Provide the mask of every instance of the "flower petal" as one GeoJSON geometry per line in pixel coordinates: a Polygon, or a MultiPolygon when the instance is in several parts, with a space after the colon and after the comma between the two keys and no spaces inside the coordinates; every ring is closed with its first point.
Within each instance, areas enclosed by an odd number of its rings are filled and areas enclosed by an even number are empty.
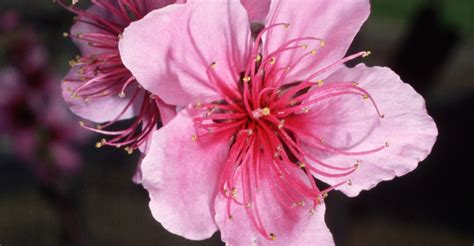
{"type": "Polygon", "coordinates": [[[359,96],[350,98],[346,97],[319,105],[317,121],[308,121],[315,133],[323,136],[327,144],[349,151],[363,151],[388,146],[375,153],[351,156],[338,154],[332,154],[306,146],[307,150],[315,157],[327,163],[342,167],[350,167],[360,159],[361,162],[357,170],[349,176],[338,178],[328,178],[316,174],[317,178],[332,185],[350,179],[352,184],[340,186],[339,189],[349,196],[356,196],[363,190],[367,190],[372,188],[382,181],[392,179],[397,176],[401,176],[415,169],[418,163],[426,158],[433,146],[437,135],[437,129],[433,120],[427,113],[424,100],[410,85],[402,82],[398,75],[388,68],[378,67],[366,67],[363,63],[353,68],[342,68],[326,79],[327,83],[340,82],[359,82],[359,87],[367,90],[385,118],[380,118],[369,100],[363,100],[359,96]]]}
{"type": "Polygon", "coordinates": [[[161,98],[168,104],[185,106],[197,98],[212,98],[216,96],[215,85],[211,83],[206,73],[214,61],[217,66],[213,71],[221,77],[221,83],[226,83],[230,88],[236,89],[239,74],[243,70],[248,54],[247,50],[250,42],[250,32],[248,26],[248,17],[245,10],[238,0],[228,1],[195,1],[182,5],[173,5],[151,12],[141,20],[133,23],[126,29],[119,45],[122,59],[124,64],[144,87],[161,98]]]}
{"type": "Polygon", "coordinates": [[[130,85],[125,91],[126,96],[122,98],[117,95],[110,95],[99,98],[92,98],[87,100],[84,98],[75,98],[73,94],[77,87],[83,83],[76,82],[79,73],[77,68],[73,68],[69,72],[61,86],[62,86],[62,93],[64,99],[70,108],[72,112],[81,117],[98,123],[105,122],[113,120],[120,115],[119,119],[127,119],[135,116],[138,111],[142,101],[140,98],[144,98],[144,91],[140,90],[136,96],[138,100],[134,100],[133,105],[131,106],[123,112],[136,92],[138,88],[136,85],[130,85]]]}
{"type": "Polygon", "coordinates": [[[222,195],[218,195],[216,199],[216,221],[221,232],[222,239],[228,246],[243,245],[241,246],[252,245],[314,245],[327,246],[334,245],[333,237],[326,225],[324,220],[325,208],[325,203],[318,204],[312,213],[309,212],[312,206],[307,203],[304,207],[284,208],[281,205],[275,198],[269,187],[262,187],[261,192],[257,194],[261,219],[267,230],[275,235],[275,240],[266,239],[253,228],[244,207],[234,203],[231,208],[232,212],[232,219],[229,219],[226,210],[227,200],[222,195]]]}
{"type": "Polygon", "coordinates": [[[318,0],[298,0],[294,1],[278,0],[273,0],[270,9],[270,14],[267,19],[267,26],[273,23],[289,23],[289,28],[273,28],[267,38],[268,50],[264,55],[275,50],[291,39],[306,37],[311,37],[323,39],[326,44],[321,48],[321,43],[317,41],[302,41],[295,43],[299,45],[307,44],[309,48],[305,49],[301,48],[301,52],[290,51],[282,54],[277,57],[277,64],[291,67],[287,80],[289,83],[305,79],[311,74],[339,60],[344,56],[358,31],[363,23],[368,17],[370,10],[370,5],[369,0],[340,0],[336,1],[318,0]],[[309,52],[314,49],[317,49],[315,56],[308,56],[295,65],[295,61],[303,54],[309,52]]]}
{"type": "Polygon", "coordinates": [[[227,157],[230,141],[215,141],[203,143],[199,141],[192,141],[192,137],[195,132],[192,117],[191,109],[184,109],[171,121],[161,129],[153,133],[150,150],[141,164],[142,184],[148,190],[150,197],[150,208],[155,219],[171,232],[193,240],[200,240],[210,237],[217,229],[213,216],[213,204],[216,193],[218,179],[222,164],[227,157]]]}
{"type": "Polygon", "coordinates": [[[242,5],[246,8],[250,22],[252,23],[254,22],[263,23],[269,12],[270,5],[271,1],[269,0],[241,0],[242,5]]]}

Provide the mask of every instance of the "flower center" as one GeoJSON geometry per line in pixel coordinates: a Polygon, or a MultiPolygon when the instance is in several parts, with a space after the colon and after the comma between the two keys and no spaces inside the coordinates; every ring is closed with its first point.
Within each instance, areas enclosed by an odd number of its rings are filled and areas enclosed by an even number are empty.
{"type": "Polygon", "coordinates": [[[96,143],[96,147],[108,146],[123,147],[130,154],[147,140],[150,132],[155,129],[160,119],[160,115],[155,96],[141,88],[135,78],[123,64],[118,49],[118,43],[124,28],[134,21],[140,19],[149,11],[155,8],[146,1],[147,8],[143,9],[133,1],[119,1],[101,0],[92,2],[110,16],[108,17],[97,14],[92,11],[84,11],[74,5],[78,1],[73,1],[73,6],[69,6],[62,0],[56,2],[78,16],[77,21],[89,27],[91,31],[86,33],[64,33],[64,37],[69,37],[87,45],[89,49],[95,49],[94,54],[79,56],[70,61],[72,71],[63,81],[73,100],[83,100],[86,104],[95,100],[102,100],[108,97],[118,97],[124,100],[128,100],[123,109],[110,121],[95,127],[88,126],[81,120],[80,125],[89,130],[112,137],[108,140],[103,139],[96,143]],[[134,120],[126,127],[119,130],[113,129],[115,125],[130,108],[139,105],[140,111],[134,120]]]}
{"type": "Polygon", "coordinates": [[[223,100],[209,103],[196,103],[195,108],[205,111],[204,115],[194,118],[198,135],[193,135],[193,140],[225,134],[231,135],[231,147],[219,181],[220,194],[227,199],[227,212],[229,219],[233,218],[231,206],[235,205],[245,210],[254,229],[269,240],[276,240],[276,235],[268,230],[262,220],[260,214],[265,205],[261,196],[271,197],[285,209],[303,208],[313,214],[317,205],[323,201],[328,192],[342,185],[352,185],[350,179],[346,179],[326,189],[319,189],[313,175],[329,178],[337,178],[346,177],[356,171],[361,162],[355,159],[353,164],[342,167],[323,162],[321,157],[307,151],[308,148],[330,153],[351,156],[369,155],[385,148],[387,144],[370,150],[355,152],[350,152],[327,143],[324,137],[320,136],[305,123],[318,115],[311,110],[317,108],[319,104],[341,96],[355,96],[362,100],[369,99],[377,113],[376,117],[383,118],[370,94],[353,82],[332,83],[325,85],[323,81],[313,81],[317,76],[349,60],[362,56],[366,56],[369,52],[361,52],[343,59],[299,81],[287,82],[286,77],[298,63],[315,55],[325,42],[317,38],[296,38],[288,41],[275,50],[264,55],[260,53],[266,46],[262,42],[262,35],[274,28],[281,27],[288,28],[288,24],[283,23],[271,25],[263,29],[256,38],[251,53],[251,58],[246,69],[241,75],[239,92],[225,87],[226,83],[219,80],[219,76],[214,74],[218,63],[214,62],[208,68],[208,80],[216,84],[215,88],[221,93],[223,100]],[[305,52],[291,65],[279,60],[284,53],[292,52],[296,56],[300,50],[305,50],[310,46],[303,42],[318,42],[318,48],[305,52]]]}

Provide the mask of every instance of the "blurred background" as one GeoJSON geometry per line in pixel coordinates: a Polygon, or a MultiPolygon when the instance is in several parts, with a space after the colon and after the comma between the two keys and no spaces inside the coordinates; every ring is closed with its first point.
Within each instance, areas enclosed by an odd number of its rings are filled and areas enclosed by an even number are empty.
{"type": "MultiPolygon", "coordinates": [[[[79,128],[78,120],[63,105],[59,88],[61,79],[69,69],[68,61],[79,52],[69,39],[64,39],[63,32],[68,31],[72,22],[72,14],[47,0],[0,0],[0,106],[0,221],[0,246],[48,245],[222,245],[219,233],[209,240],[197,242],[185,240],[166,231],[152,217],[148,208],[148,195],[142,188],[131,181],[139,157],[114,148],[94,148],[95,143],[99,137],[79,128]]],[[[430,115],[435,119],[439,129],[439,138],[431,154],[414,172],[390,182],[383,182],[369,192],[362,192],[358,198],[349,199],[337,192],[331,193],[326,201],[328,205],[326,219],[338,245],[474,245],[474,162],[471,153],[473,145],[474,73],[474,0],[400,0],[396,1],[376,0],[372,2],[372,14],[353,44],[352,51],[371,50],[373,54],[363,61],[370,65],[389,66],[425,97],[430,115]]]]}

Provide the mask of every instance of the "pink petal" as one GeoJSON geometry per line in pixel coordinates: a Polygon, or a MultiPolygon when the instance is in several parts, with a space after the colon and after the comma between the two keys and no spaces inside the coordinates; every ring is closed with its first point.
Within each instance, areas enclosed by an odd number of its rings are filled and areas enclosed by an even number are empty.
{"type": "Polygon", "coordinates": [[[267,26],[273,23],[288,23],[289,27],[286,29],[282,27],[273,28],[267,38],[269,53],[280,47],[285,42],[291,39],[306,37],[313,37],[323,39],[325,44],[322,48],[319,41],[301,41],[295,44],[303,45],[307,44],[309,48],[305,49],[301,48],[301,52],[289,51],[277,57],[277,63],[281,62],[282,66],[291,66],[291,71],[287,78],[288,83],[305,79],[311,74],[339,60],[344,56],[358,31],[363,23],[368,17],[370,10],[370,5],[369,0],[339,0],[335,1],[319,0],[300,0],[296,1],[278,0],[273,0],[270,9],[270,14],[267,19],[267,26]],[[303,54],[317,48],[317,55],[306,57],[296,65],[294,62],[303,54]]]}
{"type": "Polygon", "coordinates": [[[339,189],[349,196],[356,196],[363,190],[371,189],[381,181],[390,180],[397,176],[401,176],[415,169],[420,161],[424,160],[431,151],[437,136],[437,129],[433,120],[427,113],[424,100],[410,85],[402,82],[398,75],[388,68],[378,67],[366,67],[363,63],[353,68],[342,68],[327,79],[328,84],[334,82],[358,82],[360,88],[364,88],[372,96],[384,117],[380,119],[377,113],[369,100],[364,100],[358,97],[345,97],[318,105],[318,116],[315,121],[309,122],[316,133],[323,136],[328,144],[341,148],[347,151],[363,151],[384,146],[386,142],[389,146],[373,154],[354,156],[331,154],[307,147],[310,153],[328,163],[342,167],[351,167],[357,160],[361,160],[359,167],[354,173],[347,177],[337,178],[316,177],[332,185],[350,179],[353,185],[343,185],[339,189]]]}
{"type": "Polygon", "coordinates": [[[243,70],[247,56],[250,39],[248,24],[248,17],[245,10],[237,0],[229,1],[195,1],[182,5],[172,5],[152,12],[141,20],[133,23],[126,29],[119,45],[121,56],[125,65],[145,88],[160,97],[168,104],[185,106],[197,98],[213,98],[217,95],[214,86],[210,83],[206,72],[213,62],[218,62],[215,71],[230,87],[235,88],[239,73],[243,70]]]}
{"type": "Polygon", "coordinates": [[[180,112],[172,121],[153,134],[150,150],[141,164],[142,180],[143,186],[148,190],[150,197],[150,208],[155,219],[171,232],[193,240],[200,240],[210,237],[217,229],[213,215],[213,204],[222,163],[227,157],[230,141],[226,140],[202,143],[201,145],[199,141],[193,142],[192,137],[195,132],[191,114],[189,108],[180,112]]]}
{"type": "MultiPolygon", "coordinates": [[[[73,38],[72,39],[79,49],[80,49],[82,56],[86,56],[94,54],[99,54],[104,52],[105,49],[92,47],[85,41],[74,38],[79,34],[92,33],[113,34],[102,29],[96,26],[85,23],[81,21],[77,21],[71,28],[70,33],[73,38]]],[[[113,13],[108,12],[103,8],[97,5],[93,5],[86,10],[87,13],[96,15],[106,20],[109,20],[122,25],[127,26],[121,18],[114,17],[113,13]]]]}
{"type": "Polygon", "coordinates": [[[263,23],[268,14],[270,6],[271,1],[269,0],[241,0],[242,5],[244,6],[247,11],[250,21],[251,22],[256,22],[263,23]]]}
{"type": "MultiPolygon", "coordinates": [[[[133,117],[138,111],[141,104],[141,100],[134,100],[133,105],[123,112],[123,111],[128,104],[137,89],[137,86],[131,85],[126,89],[124,98],[119,97],[119,95],[109,95],[101,98],[91,99],[87,101],[82,98],[73,99],[72,94],[80,83],[71,82],[66,80],[66,82],[61,84],[63,97],[71,110],[77,115],[83,118],[99,123],[110,121],[114,119],[119,115],[120,115],[119,119],[127,119],[133,117]]],[[[72,78],[77,77],[78,72],[73,67],[65,78],[72,78]]],[[[136,98],[143,98],[144,91],[140,91],[136,98]]]]}
{"type": "Polygon", "coordinates": [[[244,207],[233,203],[231,208],[232,220],[229,219],[226,210],[227,201],[222,195],[218,195],[216,199],[216,221],[221,232],[222,239],[227,245],[231,246],[240,245],[244,246],[249,245],[312,245],[325,246],[334,245],[333,237],[326,225],[324,220],[325,208],[325,203],[317,205],[311,215],[309,211],[312,207],[308,201],[303,207],[283,208],[275,198],[269,187],[265,185],[257,195],[258,199],[259,211],[262,221],[268,232],[272,233],[276,236],[275,240],[270,240],[265,238],[254,230],[244,207]]]}

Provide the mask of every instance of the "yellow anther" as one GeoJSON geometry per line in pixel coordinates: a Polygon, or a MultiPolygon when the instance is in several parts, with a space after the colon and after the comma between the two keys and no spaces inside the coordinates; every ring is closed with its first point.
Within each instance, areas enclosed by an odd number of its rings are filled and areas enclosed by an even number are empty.
{"type": "Polygon", "coordinates": [[[306,44],[304,44],[300,46],[304,49],[307,49],[308,47],[308,45],[306,44]]]}
{"type": "Polygon", "coordinates": [[[211,68],[214,68],[212,69],[216,68],[217,64],[216,62],[212,62],[211,64],[211,68]]]}
{"type": "Polygon", "coordinates": [[[318,80],[320,81],[317,81],[318,86],[320,86],[320,87],[324,85],[324,81],[322,80],[318,80]]]}
{"type": "Polygon", "coordinates": [[[270,115],[271,112],[269,108],[267,107],[266,107],[262,109],[262,115],[266,116],[270,115]]]}
{"type": "Polygon", "coordinates": [[[243,79],[244,82],[249,82],[251,79],[251,77],[249,76],[245,76],[243,79]]]}
{"type": "Polygon", "coordinates": [[[122,90],[118,95],[120,98],[124,98],[126,95],[122,90]]]}
{"type": "Polygon", "coordinates": [[[78,0],[72,0],[72,5],[74,5],[78,3],[80,1],[78,0]]]}
{"type": "Polygon", "coordinates": [[[95,145],[96,148],[100,148],[104,145],[100,142],[97,142],[95,145]]]}
{"type": "Polygon", "coordinates": [[[305,168],[306,167],[305,163],[302,162],[298,162],[297,165],[301,168],[305,168]]]}
{"type": "Polygon", "coordinates": [[[191,138],[193,140],[191,141],[196,141],[197,139],[197,135],[193,134],[191,138]]]}
{"type": "Polygon", "coordinates": [[[327,44],[326,43],[325,41],[321,41],[320,44],[321,47],[323,47],[327,44]]]}
{"type": "Polygon", "coordinates": [[[315,55],[317,52],[317,50],[315,49],[311,50],[310,53],[311,55],[315,55]]]}
{"type": "Polygon", "coordinates": [[[286,23],[282,26],[286,29],[288,29],[290,25],[289,23],[286,23]]]}
{"type": "Polygon", "coordinates": [[[79,125],[82,127],[85,126],[85,122],[83,121],[79,121],[79,125]]]}
{"type": "Polygon", "coordinates": [[[363,97],[363,99],[368,99],[370,97],[366,94],[364,94],[363,97]]]}
{"type": "Polygon", "coordinates": [[[323,198],[327,198],[328,196],[329,195],[325,192],[323,193],[322,194],[323,198]]]}
{"type": "Polygon", "coordinates": [[[257,62],[261,60],[262,58],[263,57],[259,54],[258,54],[255,59],[257,62]]]}
{"type": "Polygon", "coordinates": [[[305,202],[304,201],[300,201],[296,204],[298,204],[298,206],[303,207],[305,206],[305,202]]]}
{"type": "Polygon", "coordinates": [[[273,57],[271,58],[269,63],[271,64],[275,64],[276,60],[276,59],[277,58],[273,57]]]}
{"type": "Polygon", "coordinates": [[[303,107],[303,112],[306,113],[310,112],[309,111],[309,108],[305,107],[304,109],[303,107]]]}
{"type": "Polygon", "coordinates": [[[69,33],[65,32],[63,32],[63,37],[65,38],[69,37],[69,33]]]}
{"type": "Polygon", "coordinates": [[[125,147],[124,149],[128,154],[132,154],[134,150],[133,148],[129,147],[125,147]]]}
{"type": "Polygon", "coordinates": [[[231,191],[233,197],[236,197],[237,193],[237,189],[236,188],[232,188],[231,191]]]}
{"type": "Polygon", "coordinates": [[[272,241],[273,239],[273,241],[276,240],[276,235],[274,233],[270,233],[269,235],[272,241]]]}
{"type": "Polygon", "coordinates": [[[314,215],[315,211],[313,208],[309,210],[309,213],[310,215],[314,215]]]}
{"type": "Polygon", "coordinates": [[[283,118],[278,125],[278,128],[281,129],[283,128],[285,124],[285,120],[283,118]]]}
{"type": "Polygon", "coordinates": [[[199,109],[200,109],[202,105],[201,102],[196,102],[194,106],[194,108],[199,109]]]}
{"type": "Polygon", "coordinates": [[[364,53],[363,51],[362,57],[366,57],[370,55],[371,53],[371,51],[365,51],[364,53]]]}

